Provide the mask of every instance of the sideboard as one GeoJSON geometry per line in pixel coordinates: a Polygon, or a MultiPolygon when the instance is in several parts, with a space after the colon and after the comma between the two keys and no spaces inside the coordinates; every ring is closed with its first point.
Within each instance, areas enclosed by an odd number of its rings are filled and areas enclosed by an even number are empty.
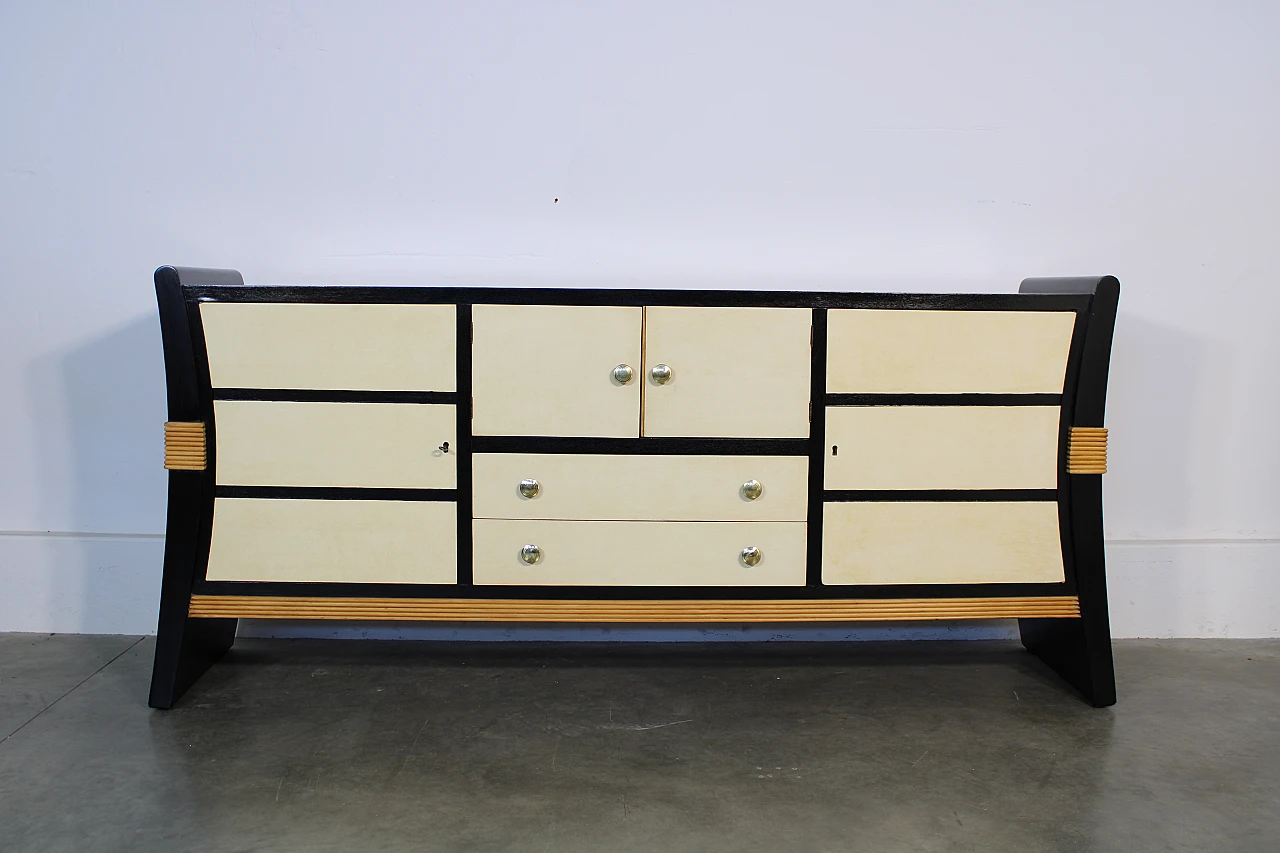
{"type": "Polygon", "coordinates": [[[1016,294],[906,294],[748,291],[246,286],[237,271],[164,266],[155,275],[167,381],[168,518],[151,706],[168,709],[233,643],[239,618],[595,623],[793,623],[1017,618],[1023,643],[1097,707],[1115,702],[1104,568],[1101,476],[1106,469],[1105,395],[1119,284],[1114,277],[1026,279],[1016,294]]]}

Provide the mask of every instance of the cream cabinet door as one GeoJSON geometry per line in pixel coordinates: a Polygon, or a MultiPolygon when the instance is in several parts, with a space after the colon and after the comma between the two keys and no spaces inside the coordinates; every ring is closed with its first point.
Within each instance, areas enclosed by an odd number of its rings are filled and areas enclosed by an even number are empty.
{"type": "Polygon", "coordinates": [[[954,393],[1061,393],[1076,316],[1074,312],[853,309],[835,309],[828,312],[827,393],[941,394],[954,393]]]}
{"type": "Polygon", "coordinates": [[[594,306],[478,305],[473,308],[474,341],[473,356],[474,435],[635,438],[639,435],[642,308],[636,307],[594,306]],[[630,381],[619,381],[614,371],[623,365],[632,369],[630,381]]]}
{"type": "Polygon", "coordinates": [[[216,498],[206,579],[221,581],[270,581],[332,583],[415,583],[452,584],[457,582],[457,505],[452,502],[412,501],[223,498],[216,498]]]}
{"type": "Polygon", "coordinates": [[[216,476],[218,485],[249,486],[291,486],[442,489],[455,489],[457,452],[444,452],[444,444],[456,445],[456,409],[453,405],[364,403],[233,401],[221,400],[214,403],[216,431],[216,476]]]}
{"type": "Polygon", "coordinates": [[[1056,489],[1057,483],[1060,408],[1045,406],[856,406],[826,408],[826,489],[875,490],[919,490],[1056,489]]]}
{"type": "Polygon", "coordinates": [[[822,535],[822,579],[826,585],[905,584],[1062,583],[1064,578],[1057,502],[927,502],[923,501],[825,503],[822,535]]]}
{"type": "Polygon", "coordinates": [[[456,310],[454,305],[411,304],[201,303],[200,310],[213,387],[232,388],[450,392],[456,390],[456,310]]]}
{"type": "Polygon", "coordinates": [[[799,308],[767,308],[649,307],[645,312],[644,435],[659,437],[728,437],[801,438],[809,436],[809,419],[812,311],[799,308]]]}

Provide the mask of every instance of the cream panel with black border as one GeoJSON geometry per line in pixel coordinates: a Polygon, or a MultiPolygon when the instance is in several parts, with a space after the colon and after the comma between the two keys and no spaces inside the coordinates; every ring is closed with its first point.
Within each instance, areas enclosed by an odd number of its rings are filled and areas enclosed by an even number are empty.
{"type": "Polygon", "coordinates": [[[479,519],[474,522],[474,583],[484,585],[682,586],[803,586],[805,582],[806,524],[798,522],[668,522],[516,520],[479,519]]]}
{"type": "Polygon", "coordinates": [[[1039,406],[850,406],[826,408],[826,434],[825,485],[826,489],[891,490],[1055,489],[1057,484],[1060,408],[1039,406]]]}
{"type": "Polygon", "coordinates": [[[974,311],[857,309],[833,309],[828,312],[827,393],[1062,393],[1076,314],[1070,312],[974,311]]]}
{"type": "Polygon", "coordinates": [[[898,501],[831,503],[824,504],[822,556],[822,580],[827,585],[872,584],[1062,583],[1064,579],[1057,502],[926,502],[898,501]]]}
{"type": "Polygon", "coordinates": [[[302,303],[203,303],[199,306],[214,388],[227,388],[450,392],[456,390],[456,310],[454,305],[302,303]]]}
{"type": "Polygon", "coordinates": [[[453,489],[457,483],[456,410],[452,405],[370,403],[225,401],[214,402],[216,433],[216,476],[219,485],[262,486],[376,487],[453,489]]]}
{"type": "Polygon", "coordinates": [[[473,308],[474,341],[473,354],[474,434],[555,437],[575,436],[624,438],[639,436],[642,308],[608,306],[478,305],[473,308]]]}
{"type": "Polygon", "coordinates": [[[314,500],[216,498],[207,575],[211,581],[262,581],[358,583],[457,583],[457,539],[456,506],[453,502],[411,501],[314,500]]]}
{"type": "Polygon", "coordinates": [[[474,456],[474,514],[477,518],[720,521],[806,521],[808,459],[800,457],[579,455],[573,454],[478,454],[474,456]]]}
{"type": "Polygon", "coordinates": [[[715,307],[664,307],[645,308],[644,436],[662,437],[739,437],[786,438],[809,436],[812,310],[805,308],[715,307]]]}

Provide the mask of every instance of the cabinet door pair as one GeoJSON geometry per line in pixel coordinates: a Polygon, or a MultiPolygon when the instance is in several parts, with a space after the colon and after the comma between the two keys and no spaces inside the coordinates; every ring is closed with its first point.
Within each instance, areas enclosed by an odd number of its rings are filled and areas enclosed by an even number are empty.
{"type": "Polygon", "coordinates": [[[812,311],[798,308],[756,308],[476,305],[473,311],[474,434],[520,436],[801,438],[808,437],[812,311]]]}

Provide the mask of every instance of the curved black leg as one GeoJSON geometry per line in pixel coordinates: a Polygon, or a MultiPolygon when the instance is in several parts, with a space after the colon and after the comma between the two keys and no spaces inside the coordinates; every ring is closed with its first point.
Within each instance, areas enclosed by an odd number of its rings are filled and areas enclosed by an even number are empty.
{"type": "MultiPolygon", "coordinates": [[[[1102,474],[1062,474],[1069,504],[1063,531],[1064,555],[1071,555],[1067,569],[1074,574],[1082,615],[1076,619],[1019,619],[1023,645],[1055,670],[1097,708],[1116,704],[1116,692],[1109,622],[1103,539],[1102,474]]],[[[1103,427],[1110,354],[1119,293],[1119,281],[1111,276],[1087,278],[1047,278],[1023,280],[1019,292],[1088,294],[1092,297],[1086,321],[1070,427],[1103,427]]]]}
{"type": "Polygon", "coordinates": [[[154,273],[163,342],[170,421],[205,424],[207,466],[202,470],[170,470],[165,551],[156,651],[149,700],[150,707],[169,709],[212,663],[219,659],[233,644],[238,620],[192,618],[188,614],[193,583],[205,574],[212,523],[215,462],[212,404],[207,365],[197,354],[203,352],[203,337],[197,312],[189,311],[183,286],[201,284],[243,284],[240,274],[233,271],[162,267],[154,273]]]}

